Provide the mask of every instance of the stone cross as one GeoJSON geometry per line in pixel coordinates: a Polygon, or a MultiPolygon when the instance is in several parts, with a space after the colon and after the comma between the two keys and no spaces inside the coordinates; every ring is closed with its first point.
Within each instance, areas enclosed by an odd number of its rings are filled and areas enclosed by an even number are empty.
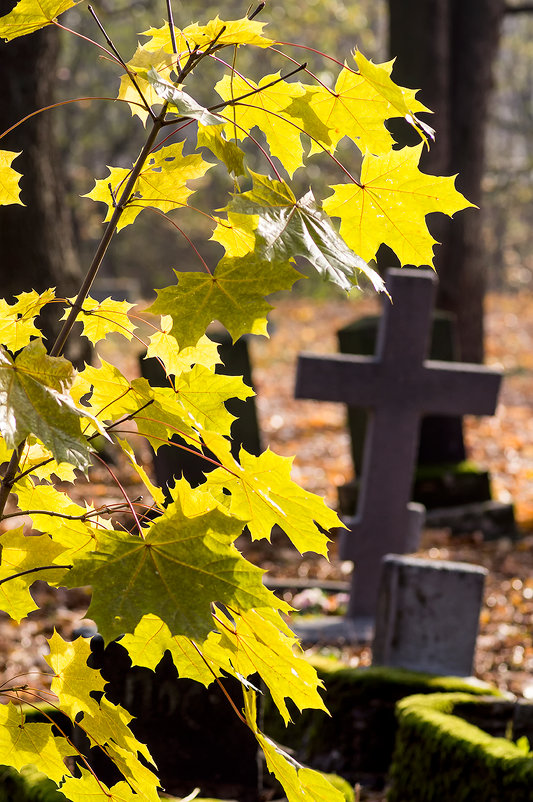
{"type": "Polygon", "coordinates": [[[303,354],[299,356],[295,398],[335,401],[368,409],[370,414],[365,443],[357,511],[355,516],[344,520],[349,530],[340,530],[339,557],[355,563],[348,614],[351,619],[375,615],[381,559],[387,553],[403,553],[414,550],[412,534],[415,513],[409,504],[417,452],[420,421],[424,414],[463,415],[492,415],[495,410],[501,379],[500,373],[478,365],[426,360],[436,281],[432,270],[392,269],[387,272],[387,287],[393,302],[386,301],[379,329],[375,357],[348,355],[315,356],[303,354]]]}

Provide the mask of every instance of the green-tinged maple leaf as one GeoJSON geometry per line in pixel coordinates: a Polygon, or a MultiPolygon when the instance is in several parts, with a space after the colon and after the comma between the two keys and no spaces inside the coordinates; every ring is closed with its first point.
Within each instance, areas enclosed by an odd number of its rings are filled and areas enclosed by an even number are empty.
{"type": "Polygon", "coordinates": [[[23,527],[7,531],[0,536],[0,553],[1,557],[0,572],[0,608],[13,619],[18,622],[32,611],[38,609],[30,593],[30,586],[37,580],[55,582],[60,580],[65,572],[65,567],[53,567],[53,563],[65,552],[65,548],[59,544],[54,542],[46,535],[27,537],[23,535],[23,527]],[[16,575],[26,571],[32,571],[21,576],[16,575]],[[45,568],[46,570],[31,570],[45,568]]]}
{"type": "Polygon", "coordinates": [[[145,74],[141,74],[141,77],[145,78],[155,91],[160,101],[165,101],[176,110],[179,116],[191,118],[196,120],[204,126],[218,126],[221,122],[220,118],[211,113],[204,107],[199,104],[194,98],[172,83],[163,78],[153,67],[145,74]]]}
{"type": "Polygon", "coordinates": [[[0,150],[0,205],[8,205],[15,204],[24,205],[20,198],[20,192],[19,181],[22,175],[11,167],[12,161],[20,155],[20,152],[15,152],[0,150]]]}
{"type": "Polygon", "coordinates": [[[282,289],[288,289],[301,275],[285,260],[263,259],[255,254],[249,254],[241,258],[223,258],[213,274],[175,271],[178,279],[178,285],[157,291],[158,298],[147,311],[172,316],[173,322],[172,334],[182,347],[196,343],[209,324],[214,320],[219,320],[228,330],[235,342],[243,333],[267,334],[267,323],[266,316],[272,307],[264,297],[282,289]]]}
{"type": "Polygon", "coordinates": [[[235,671],[244,678],[258,672],[270,691],[272,697],[286,724],[291,720],[285,701],[289,697],[299,709],[312,708],[327,711],[318,690],[322,685],[315,670],[305,658],[295,636],[285,629],[278,612],[267,610],[251,610],[238,613],[232,610],[232,621],[221,611],[216,612],[221,635],[220,646],[229,650],[229,658],[235,671]]]}
{"type": "Polygon", "coordinates": [[[219,647],[220,635],[211,631],[206,640],[196,646],[191,639],[180,635],[172,636],[166,624],[155,615],[146,615],[140,621],[133,634],[127,634],[121,640],[121,644],[128,652],[134,664],[154,670],[167,649],[171,655],[180,677],[195,680],[207,687],[221,674],[221,667],[231,673],[227,650],[219,647]]]}
{"type": "Polygon", "coordinates": [[[48,356],[41,340],[34,340],[22,350],[14,360],[4,350],[0,348],[0,431],[8,447],[17,447],[29,434],[34,434],[52,453],[57,462],[69,462],[85,472],[90,462],[89,446],[81,431],[80,420],[84,415],[75,405],[67,391],[72,382],[74,375],[72,364],[67,359],[48,356]]]}
{"type": "Polygon", "coordinates": [[[244,711],[247,723],[254,734],[265,756],[267,768],[279,781],[282,785],[287,798],[287,802],[344,802],[344,794],[333,786],[323,774],[303,766],[285,752],[258,729],[257,722],[256,697],[253,691],[244,689],[244,711]]]}
{"type": "Polygon", "coordinates": [[[96,623],[103,637],[108,640],[128,632],[132,633],[144,615],[151,613],[161,618],[168,626],[172,635],[183,635],[203,641],[213,627],[210,610],[211,603],[215,601],[242,609],[280,605],[274,595],[263,586],[261,578],[263,572],[246,561],[232,544],[241,531],[244,524],[235,517],[229,517],[217,509],[193,518],[186,518],[177,504],[173,504],[141,537],[121,532],[109,532],[102,535],[97,550],[86,558],[82,557],[65,579],[69,587],[93,585],[93,595],[88,614],[96,623]]]}
{"type": "Polygon", "coordinates": [[[197,45],[201,48],[207,46],[216,39],[216,43],[220,45],[252,45],[264,48],[270,47],[275,42],[263,36],[262,32],[266,23],[262,23],[255,20],[251,20],[246,17],[236,20],[224,21],[217,16],[204,25],[196,23],[187,26],[182,32],[184,38],[192,45],[197,45]]]}
{"type": "MultiPolygon", "coordinates": [[[[118,99],[129,103],[132,115],[137,116],[145,123],[150,115],[143,103],[139,91],[141,91],[146,102],[151,107],[161,101],[155,89],[150,83],[146,76],[147,72],[152,69],[169,76],[173,66],[172,47],[167,52],[157,44],[143,46],[139,45],[133,57],[126,65],[135,79],[135,84],[128,72],[122,76],[119,90],[118,99]]],[[[168,35],[168,26],[166,28],[168,35]]]]}
{"type": "Polygon", "coordinates": [[[244,160],[244,152],[236,145],[234,141],[226,139],[223,132],[224,126],[222,125],[205,127],[200,124],[198,128],[197,143],[197,147],[207,147],[216,157],[216,158],[225,164],[229,173],[236,177],[245,175],[244,160]]]}
{"type": "Polygon", "coordinates": [[[402,265],[432,265],[434,238],[430,235],[424,217],[431,212],[441,212],[450,216],[462,209],[472,206],[454,187],[455,177],[438,177],[421,173],[418,166],[423,144],[417,146],[394,151],[379,157],[368,155],[364,158],[361,170],[360,186],[355,184],[343,184],[332,186],[333,194],[324,201],[324,207],[328,214],[341,220],[340,233],[351,247],[368,260],[374,258],[380,245],[384,242],[395,252],[402,265]]]}
{"type": "Polygon", "coordinates": [[[252,539],[269,538],[273,525],[279,525],[300,552],[313,551],[327,556],[327,538],[318,527],[328,530],[342,525],[336,513],[329,509],[322,498],[302,489],[290,477],[292,458],[280,457],[268,449],[258,457],[249,454],[242,449],[239,456],[240,466],[231,455],[228,442],[223,438],[205,434],[206,444],[216,455],[224,467],[208,473],[206,487],[220,499],[224,490],[230,493],[229,501],[224,497],[231,514],[246,520],[252,539]]]}
{"type": "Polygon", "coordinates": [[[58,16],[76,5],[81,0],[39,0],[38,4],[31,0],[20,0],[14,9],[8,14],[0,19],[0,36],[8,41],[13,39],[36,31],[52,23],[58,16]]]}
{"type": "Polygon", "coordinates": [[[162,364],[167,375],[177,375],[188,370],[195,364],[211,369],[221,362],[218,348],[218,344],[205,335],[200,338],[195,346],[180,348],[177,339],[171,335],[173,324],[171,315],[163,315],[161,319],[160,330],[149,337],[146,358],[157,358],[162,364]]]}
{"type": "MultiPolygon", "coordinates": [[[[187,199],[195,190],[186,185],[188,180],[201,178],[213,165],[203,160],[200,154],[195,153],[184,156],[182,152],[184,142],[180,142],[159,149],[148,159],[135,184],[132,196],[128,202],[117,226],[117,231],[132,223],[144,208],[153,207],[165,213],[187,205],[187,199]]],[[[110,176],[96,181],[93,190],[84,196],[106,204],[108,209],[104,222],[109,220],[113,212],[113,205],[121,193],[131,171],[125,168],[108,167],[110,176]]]]}
{"type": "Polygon", "coordinates": [[[266,137],[272,156],[278,158],[291,177],[303,163],[303,147],[301,139],[302,130],[296,121],[285,118],[282,112],[296,99],[304,95],[306,90],[300,83],[294,82],[279,81],[272,86],[268,86],[280,78],[280,73],[264,76],[257,84],[236,74],[232,77],[226,75],[214,87],[224,101],[229,101],[256,90],[258,91],[227,109],[223,114],[229,121],[225,128],[226,135],[242,141],[253,128],[257,126],[266,137]]]}
{"type": "Polygon", "coordinates": [[[78,713],[98,714],[98,702],[89,694],[104,690],[105,681],[97,669],[91,668],[87,665],[87,660],[91,653],[89,639],[79,637],[71,642],[64,641],[58,633],[54,632],[53,636],[49,639],[50,654],[44,658],[55,674],[51,684],[51,691],[56,694],[60,701],[62,710],[73,720],[78,713]]]}
{"type": "MultiPolygon", "coordinates": [[[[110,297],[100,301],[87,297],[84,301],[77,320],[82,324],[82,334],[88,338],[93,345],[104,339],[110,334],[119,333],[127,339],[131,341],[136,325],[129,320],[128,313],[135,305],[127,302],[114,300],[110,297]]],[[[62,319],[66,319],[71,309],[67,307],[62,319]]]]}
{"type": "Polygon", "coordinates": [[[8,304],[4,299],[0,299],[0,342],[14,354],[29,343],[32,337],[41,337],[41,333],[35,325],[35,320],[44,305],[52,301],[55,296],[53,288],[39,294],[34,290],[17,295],[15,304],[8,304]]]}
{"type": "Polygon", "coordinates": [[[2,764],[11,766],[20,771],[25,766],[32,765],[55,782],[59,784],[65,776],[70,776],[64,761],[66,757],[76,754],[76,750],[63,738],[55,738],[52,734],[52,723],[46,723],[26,722],[23,713],[18,705],[10,703],[0,705],[0,752],[2,764]]]}
{"type": "Polygon", "coordinates": [[[331,221],[316,202],[311,190],[298,201],[287,184],[251,172],[254,184],[253,190],[235,195],[227,208],[229,214],[239,213],[242,217],[250,215],[250,227],[255,226],[255,233],[259,240],[254,253],[268,259],[287,260],[298,255],[307,259],[319,274],[332,281],[344,290],[349,290],[356,286],[358,278],[362,275],[369,279],[376,290],[384,290],[384,284],[378,273],[371,268],[357,252],[352,251],[335,229],[331,221]]]}

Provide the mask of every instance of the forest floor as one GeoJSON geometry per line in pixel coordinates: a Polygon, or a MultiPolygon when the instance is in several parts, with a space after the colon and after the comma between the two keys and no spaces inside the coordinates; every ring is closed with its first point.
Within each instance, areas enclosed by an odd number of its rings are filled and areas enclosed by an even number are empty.
{"type": "MultiPolygon", "coordinates": [[[[480,533],[452,536],[448,530],[425,530],[420,555],[437,559],[458,560],[485,566],[488,571],[475,663],[475,676],[516,694],[533,700],[533,294],[524,294],[488,296],[486,312],[486,363],[503,371],[505,376],[496,416],[477,419],[466,416],[464,426],[468,456],[491,473],[494,499],[513,503],[521,537],[516,541],[506,538],[485,543],[480,533]]],[[[251,347],[254,379],[263,444],[281,455],[294,456],[293,478],[307,490],[323,495],[332,508],[337,506],[337,487],[353,477],[344,405],[294,400],[294,378],[298,352],[333,353],[337,350],[335,331],[355,318],[377,311],[376,300],[313,300],[296,298],[282,300],[271,315],[273,332],[270,339],[256,338],[251,347]]],[[[41,610],[31,614],[20,628],[0,612],[0,684],[22,674],[32,673],[36,687],[46,685],[42,656],[54,626],[67,638],[83,617],[88,598],[79,591],[51,591],[36,583],[41,610]]],[[[247,550],[247,556],[258,560],[272,575],[327,580],[347,579],[352,566],[337,561],[335,542],[331,544],[330,562],[322,558],[302,557],[278,541],[271,546],[254,545],[247,550]]],[[[291,599],[305,607],[310,605],[336,613],[345,600],[342,594],[326,597],[315,591],[303,591],[291,599]]],[[[102,504],[114,500],[106,471],[99,466],[91,472],[90,490],[95,503],[102,504]]],[[[370,646],[348,647],[340,645],[334,648],[351,666],[371,664],[370,646]]],[[[136,493],[130,473],[120,477],[136,493]]]]}

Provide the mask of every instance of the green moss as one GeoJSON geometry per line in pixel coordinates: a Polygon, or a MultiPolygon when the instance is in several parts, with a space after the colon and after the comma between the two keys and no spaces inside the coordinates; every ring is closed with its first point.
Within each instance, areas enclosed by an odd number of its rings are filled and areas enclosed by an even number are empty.
{"type": "Polygon", "coordinates": [[[454,715],[454,709],[459,704],[473,701],[471,696],[459,693],[449,694],[417,695],[403,699],[397,704],[398,730],[391,770],[391,790],[388,797],[389,802],[448,802],[472,802],[533,802],[533,759],[526,757],[521,749],[512,742],[502,738],[495,738],[454,715]]]}
{"type": "Polygon", "coordinates": [[[479,466],[471,460],[465,460],[458,463],[442,463],[427,465],[418,465],[416,471],[416,477],[418,480],[439,478],[446,473],[454,475],[459,474],[476,474],[480,472],[479,466]]]}

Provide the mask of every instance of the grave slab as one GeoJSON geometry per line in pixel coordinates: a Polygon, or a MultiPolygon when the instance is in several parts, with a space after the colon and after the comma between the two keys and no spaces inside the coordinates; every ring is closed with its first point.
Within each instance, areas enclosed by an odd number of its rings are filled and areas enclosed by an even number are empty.
{"type": "Polygon", "coordinates": [[[373,664],[444,675],[471,676],[485,579],[488,572],[485,568],[464,563],[423,559],[410,556],[389,554],[383,558],[373,645],[373,664]]]}
{"type": "MultiPolygon", "coordinates": [[[[391,269],[387,274],[387,286],[394,303],[386,303],[380,323],[376,355],[372,357],[336,354],[329,356],[300,355],[298,363],[295,397],[340,402],[369,409],[369,421],[364,451],[361,481],[356,516],[344,519],[349,531],[340,530],[339,559],[355,561],[348,617],[371,616],[375,613],[381,559],[385,553],[405,553],[412,549],[415,515],[409,503],[418,447],[420,419],[426,414],[461,415],[490,415],[494,413],[501,381],[500,373],[482,366],[425,359],[437,279],[432,271],[391,269]]],[[[418,516],[419,530],[423,522],[418,516]]]]}

